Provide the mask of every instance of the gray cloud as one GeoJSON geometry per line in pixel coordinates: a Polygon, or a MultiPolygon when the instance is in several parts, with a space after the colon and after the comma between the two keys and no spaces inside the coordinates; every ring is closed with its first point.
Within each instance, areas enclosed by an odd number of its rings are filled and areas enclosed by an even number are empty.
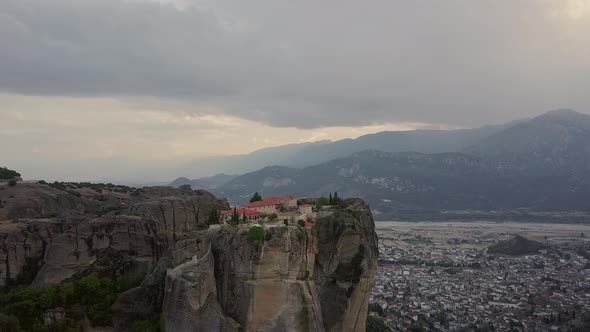
{"type": "Polygon", "coordinates": [[[184,104],[208,104],[229,114],[278,126],[314,127],[408,121],[470,126],[530,116],[553,108],[570,107],[584,112],[590,110],[587,90],[590,78],[590,2],[577,2],[587,6],[577,8],[568,0],[558,2],[530,0],[503,2],[487,0],[477,1],[313,1],[309,0],[183,1],[183,8],[147,1],[99,0],[74,1],[70,0],[3,0],[0,17],[0,91],[22,94],[73,96],[113,96],[124,98],[156,97],[184,104]]]}

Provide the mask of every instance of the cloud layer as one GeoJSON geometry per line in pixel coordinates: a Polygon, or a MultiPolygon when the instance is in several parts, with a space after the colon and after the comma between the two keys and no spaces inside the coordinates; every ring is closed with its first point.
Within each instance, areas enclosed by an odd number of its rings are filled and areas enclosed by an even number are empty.
{"type": "Polygon", "coordinates": [[[243,153],[259,148],[282,144],[351,137],[382,130],[399,130],[428,127],[469,127],[533,116],[551,109],[568,108],[590,113],[590,0],[447,0],[443,1],[337,0],[0,0],[0,164],[18,168],[28,177],[81,180],[128,179],[136,175],[157,180],[192,174],[174,174],[172,165],[201,156],[243,153]]]}
{"type": "Polygon", "coordinates": [[[102,97],[131,99],[143,106],[173,112],[180,109],[184,112],[225,114],[276,126],[297,127],[354,126],[385,122],[407,121],[469,126],[529,116],[554,108],[569,107],[587,112],[590,102],[586,90],[590,83],[590,0],[459,1],[316,1],[306,0],[198,1],[52,0],[3,0],[0,16],[0,90],[6,93],[34,95],[102,97]]]}

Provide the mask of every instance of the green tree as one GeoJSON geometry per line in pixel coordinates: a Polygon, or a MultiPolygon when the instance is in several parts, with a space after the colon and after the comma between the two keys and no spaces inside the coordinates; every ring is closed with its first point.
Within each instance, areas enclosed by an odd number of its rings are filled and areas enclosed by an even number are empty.
{"type": "Polygon", "coordinates": [[[332,194],[330,191],[329,198],[329,205],[332,205],[332,194]]]}
{"type": "Polygon", "coordinates": [[[390,332],[392,331],[390,327],[386,325],[386,323],[382,320],[378,318],[372,316],[368,316],[367,318],[366,325],[366,331],[369,332],[390,332]]]}
{"type": "Polygon", "coordinates": [[[382,307],[377,303],[376,303],[372,302],[374,303],[369,303],[368,310],[370,312],[374,312],[378,314],[380,316],[385,316],[385,313],[382,307]]]}
{"type": "Polygon", "coordinates": [[[329,205],[329,202],[328,198],[321,196],[323,197],[318,198],[316,202],[316,209],[319,210],[325,205],[329,205]]]}
{"type": "Polygon", "coordinates": [[[220,220],[220,215],[219,210],[215,209],[212,209],[210,213],[207,221],[209,225],[214,224],[218,224],[220,220]]]}
{"type": "Polygon", "coordinates": [[[247,239],[252,242],[257,241],[262,241],[264,240],[266,236],[265,232],[263,228],[258,226],[252,226],[248,231],[247,235],[247,239]]]}
{"type": "Polygon", "coordinates": [[[9,316],[2,313],[0,313],[0,331],[7,332],[16,332],[20,331],[19,325],[19,321],[16,317],[12,316],[9,316]]]}
{"type": "Polygon", "coordinates": [[[412,332],[423,332],[427,331],[427,327],[426,329],[427,324],[422,320],[418,319],[420,320],[416,321],[411,325],[410,330],[412,332]]]}
{"type": "Polygon", "coordinates": [[[242,222],[245,223],[247,222],[247,219],[245,209],[244,209],[242,217],[242,222]]]}
{"type": "Polygon", "coordinates": [[[237,209],[234,205],[234,210],[232,216],[232,224],[237,225],[239,224],[239,215],[237,211],[237,209]]]}
{"type": "Polygon", "coordinates": [[[134,332],[160,332],[162,331],[159,325],[160,324],[159,320],[143,320],[139,321],[134,321],[132,324],[131,331],[134,332]]]}
{"type": "Polygon", "coordinates": [[[251,197],[249,201],[252,203],[252,202],[261,201],[263,200],[261,195],[257,192],[255,192],[252,197],[251,197]]]}
{"type": "Polygon", "coordinates": [[[13,170],[11,170],[5,167],[0,167],[0,179],[4,179],[4,180],[16,178],[21,176],[21,174],[13,170]]]}

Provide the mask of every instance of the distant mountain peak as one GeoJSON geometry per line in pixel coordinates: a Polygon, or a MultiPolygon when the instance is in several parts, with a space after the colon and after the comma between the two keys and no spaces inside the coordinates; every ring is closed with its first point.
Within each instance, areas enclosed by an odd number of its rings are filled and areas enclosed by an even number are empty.
{"type": "Polygon", "coordinates": [[[569,121],[582,121],[582,123],[590,123],[590,115],[578,112],[571,109],[557,109],[545,113],[532,119],[531,121],[539,121],[539,120],[556,122],[569,121]]]}
{"type": "Polygon", "coordinates": [[[582,115],[582,113],[580,113],[572,109],[566,108],[562,108],[564,109],[557,109],[551,110],[539,116],[554,115],[582,115]]]}

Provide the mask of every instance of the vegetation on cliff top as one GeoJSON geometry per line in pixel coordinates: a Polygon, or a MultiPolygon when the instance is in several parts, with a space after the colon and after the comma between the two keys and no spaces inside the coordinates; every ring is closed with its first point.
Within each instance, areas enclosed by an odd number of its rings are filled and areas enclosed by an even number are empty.
{"type": "Polygon", "coordinates": [[[101,183],[79,182],[60,182],[56,181],[52,183],[49,183],[43,180],[42,180],[37,183],[47,185],[55,189],[66,191],[76,189],[88,188],[100,193],[104,191],[109,191],[114,192],[123,193],[134,192],[135,188],[123,185],[117,185],[110,183],[101,183]]]}
{"type": "Polygon", "coordinates": [[[16,171],[9,169],[6,167],[0,167],[0,180],[7,180],[22,176],[21,175],[21,174],[16,171]]]}
{"type": "Polygon", "coordinates": [[[82,326],[81,322],[87,318],[93,326],[109,326],[112,322],[111,307],[117,298],[119,294],[131,288],[138,286],[143,278],[119,278],[115,279],[107,278],[100,278],[93,274],[74,281],[66,282],[58,286],[45,286],[41,287],[23,286],[5,286],[0,291],[0,331],[82,331],[82,326]],[[64,319],[48,322],[44,318],[47,312],[53,309],[57,309],[65,314],[64,319]]]}
{"type": "Polygon", "coordinates": [[[251,197],[249,201],[251,202],[249,203],[260,201],[262,201],[262,196],[257,192],[255,192],[252,197],[251,197]]]}
{"type": "Polygon", "coordinates": [[[263,227],[255,226],[251,226],[248,231],[247,236],[248,241],[252,242],[259,241],[264,241],[266,237],[266,235],[265,231],[263,227]]]}
{"type": "Polygon", "coordinates": [[[366,331],[369,332],[392,332],[392,329],[388,326],[386,324],[382,319],[374,317],[369,315],[367,318],[366,325],[366,331]]]}

